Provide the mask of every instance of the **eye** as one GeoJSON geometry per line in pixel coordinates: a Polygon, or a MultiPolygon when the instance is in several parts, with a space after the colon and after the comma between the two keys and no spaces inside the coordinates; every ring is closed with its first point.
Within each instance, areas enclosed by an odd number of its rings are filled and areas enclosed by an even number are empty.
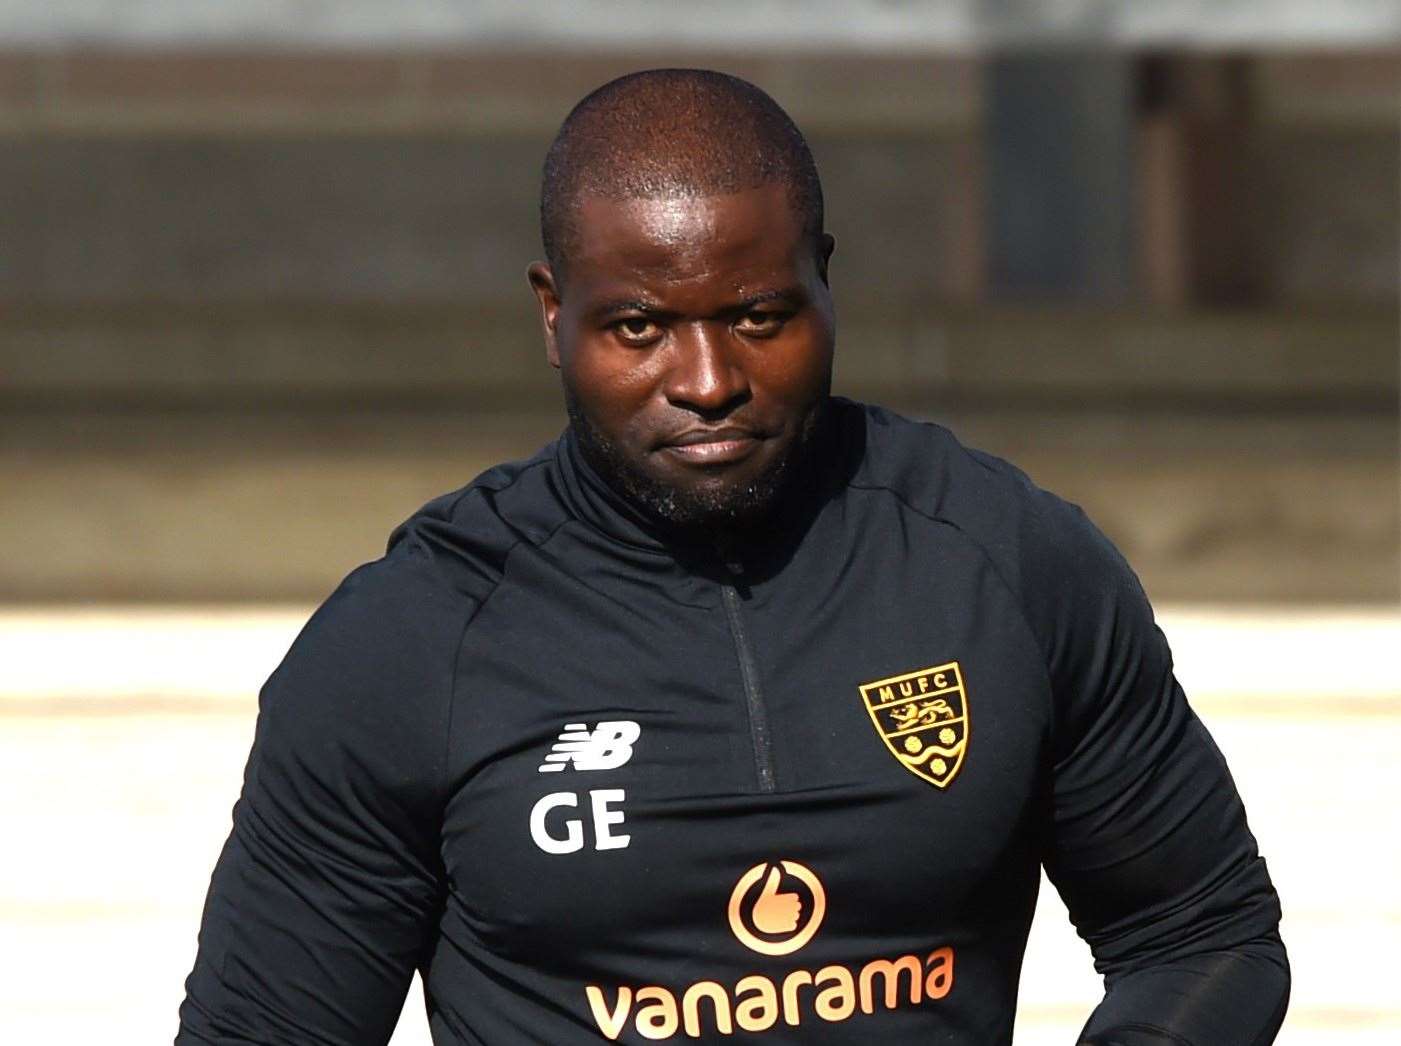
{"type": "Polygon", "coordinates": [[[611,327],[617,337],[627,345],[646,345],[658,339],[662,333],[659,327],[652,319],[641,316],[624,317],[614,322],[611,327]]]}
{"type": "Polygon", "coordinates": [[[735,324],[735,330],[748,337],[769,337],[778,333],[790,317],[792,313],[776,310],[762,310],[754,309],[744,314],[735,324]]]}

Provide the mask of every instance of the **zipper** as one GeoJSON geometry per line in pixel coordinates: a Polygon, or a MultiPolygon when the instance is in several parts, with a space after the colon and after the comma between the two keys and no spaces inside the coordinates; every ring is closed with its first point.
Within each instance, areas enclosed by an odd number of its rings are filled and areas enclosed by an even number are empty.
{"type": "MultiPolygon", "coordinates": [[[[721,585],[722,600],[736,651],[745,692],[759,792],[772,793],[776,788],[767,715],[759,683],[757,669],[747,639],[740,611],[741,598],[734,584],[721,585]]],[[[731,573],[739,572],[731,565],[731,573]]]]}

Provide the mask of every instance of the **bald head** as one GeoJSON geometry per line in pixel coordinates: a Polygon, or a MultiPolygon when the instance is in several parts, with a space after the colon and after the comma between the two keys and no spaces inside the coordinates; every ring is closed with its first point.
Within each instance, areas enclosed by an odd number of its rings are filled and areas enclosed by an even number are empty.
{"type": "Polygon", "coordinates": [[[822,192],[815,165],[804,138],[787,114],[762,90],[739,78],[707,70],[659,69],[630,74],[607,83],[584,98],[565,119],[546,157],[542,187],[541,218],[543,246],[557,282],[563,278],[578,234],[578,199],[588,194],[614,200],[723,195],[774,183],[783,185],[791,204],[817,249],[823,226],[822,192]]]}

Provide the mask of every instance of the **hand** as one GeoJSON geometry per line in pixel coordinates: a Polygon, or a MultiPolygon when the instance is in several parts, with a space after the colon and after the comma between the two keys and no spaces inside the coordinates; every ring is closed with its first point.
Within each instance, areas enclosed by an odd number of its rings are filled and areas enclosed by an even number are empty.
{"type": "Polygon", "coordinates": [[[781,873],[779,865],[773,865],[761,892],[752,909],[752,917],[755,928],[766,934],[790,934],[797,928],[801,912],[801,901],[798,894],[791,892],[778,892],[781,873]]]}

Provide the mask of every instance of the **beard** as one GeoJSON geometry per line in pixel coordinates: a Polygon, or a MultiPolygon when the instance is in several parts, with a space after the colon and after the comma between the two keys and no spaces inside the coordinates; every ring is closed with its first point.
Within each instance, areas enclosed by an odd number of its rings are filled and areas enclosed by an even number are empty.
{"type": "Polygon", "coordinates": [[[770,519],[804,469],[818,430],[826,397],[809,412],[789,448],[757,476],[745,483],[703,484],[691,489],[678,488],[646,473],[627,457],[617,443],[600,431],[582,411],[573,395],[565,391],[567,415],[585,460],[609,486],[643,514],[680,531],[734,533],[752,529],[770,519]]]}

